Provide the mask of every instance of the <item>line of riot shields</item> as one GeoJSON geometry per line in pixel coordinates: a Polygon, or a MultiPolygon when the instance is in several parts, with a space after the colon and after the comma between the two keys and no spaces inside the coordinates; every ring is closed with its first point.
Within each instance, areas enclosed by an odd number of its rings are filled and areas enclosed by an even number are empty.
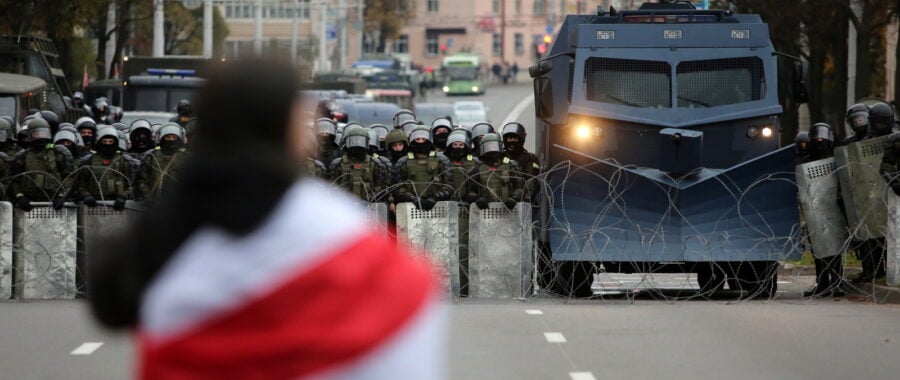
{"type": "Polygon", "coordinates": [[[797,163],[796,172],[799,202],[805,225],[803,239],[814,258],[816,267],[816,286],[806,292],[807,296],[842,295],[845,283],[842,260],[846,252],[853,252],[862,263],[862,273],[850,282],[862,283],[886,276],[889,284],[896,285],[900,279],[900,274],[897,261],[898,249],[898,196],[900,192],[900,172],[897,165],[900,154],[900,132],[894,132],[896,125],[893,109],[882,100],[868,103],[858,103],[848,110],[847,121],[854,133],[842,141],[835,141],[833,128],[825,123],[814,124],[808,132],[801,133],[796,137],[797,163]]]}

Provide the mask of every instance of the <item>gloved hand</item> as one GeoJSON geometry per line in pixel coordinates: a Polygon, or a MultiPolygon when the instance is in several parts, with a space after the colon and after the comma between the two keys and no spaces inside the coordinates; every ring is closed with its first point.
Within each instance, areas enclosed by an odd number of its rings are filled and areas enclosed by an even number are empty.
{"type": "Polygon", "coordinates": [[[97,206],[97,202],[95,198],[91,195],[87,195],[83,197],[83,204],[89,207],[95,207],[97,206]]]}
{"type": "Polygon", "coordinates": [[[64,206],[65,202],[65,198],[61,196],[57,196],[53,198],[52,203],[52,208],[55,210],[61,210],[64,206]]]}
{"type": "Polygon", "coordinates": [[[423,211],[428,211],[432,210],[435,206],[437,202],[434,198],[430,197],[420,198],[420,209],[425,210],[423,211]]]}
{"type": "Polygon", "coordinates": [[[465,201],[468,203],[475,203],[479,198],[477,194],[469,194],[465,197],[465,201]]]}
{"type": "Polygon", "coordinates": [[[121,197],[120,197],[115,200],[113,205],[112,208],[117,211],[122,211],[125,209],[126,203],[126,199],[121,197]]]}
{"type": "Polygon", "coordinates": [[[507,198],[504,202],[505,206],[510,210],[513,210],[516,206],[518,202],[515,198],[509,197],[511,198],[507,198]]]}
{"type": "Polygon", "coordinates": [[[16,207],[22,210],[27,212],[32,210],[32,207],[29,199],[24,196],[19,195],[21,196],[17,196],[16,201],[16,207]]]}
{"type": "Polygon", "coordinates": [[[474,202],[479,209],[484,210],[488,208],[489,207],[489,203],[487,199],[483,197],[479,197],[474,202]]]}

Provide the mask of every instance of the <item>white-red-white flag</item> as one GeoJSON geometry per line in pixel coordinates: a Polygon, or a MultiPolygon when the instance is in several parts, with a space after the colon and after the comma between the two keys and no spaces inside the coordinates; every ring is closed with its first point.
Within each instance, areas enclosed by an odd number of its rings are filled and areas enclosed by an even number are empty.
{"type": "Polygon", "coordinates": [[[84,65],[83,75],[82,86],[82,90],[86,89],[89,83],[89,78],[87,65],[84,65]]]}
{"type": "Polygon", "coordinates": [[[388,238],[386,232],[369,227],[363,210],[353,206],[353,199],[316,180],[303,180],[286,193],[275,213],[255,232],[239,239],[212,227],[199,230],[187,240],[159,273],[144,295],[138,339],[140,346],[140,377],[146,379],[296,379],[300,378],[353,379],[444,379],[445,311],[440,285],[425,262],[388,238]]]}

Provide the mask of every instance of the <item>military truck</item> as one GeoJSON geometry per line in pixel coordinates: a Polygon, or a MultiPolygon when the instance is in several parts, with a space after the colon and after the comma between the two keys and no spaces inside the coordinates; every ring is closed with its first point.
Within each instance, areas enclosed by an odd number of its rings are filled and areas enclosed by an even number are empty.
{"type": "MultiPolygon", "coordinates": [[[[528,70],[534,81],[538,153],[548,171],[541,213],[541,285],[568,294],[591,295],[592,274],[603,271],[624,273],[695,272],[702,290],[713,291],[727,287],[754,296],[771,297],[777,289],[776,268],[778,260],[799,259],[797,190],[794,181],[793,147],[780,145],[782,107],[779,103],[778,62],[782,58],[773,48],[768,27],[757,14],[738,15],[726,10],[699,10],[687,2],[648,3],[632,11],[599,10],[595,15],[567,15],[545,56],[528,70]]],[[[792,61],[794,101],[805,102],[805,64],[792,61]]]]}
{"type": "Polygon", "coordinates": [[[45,81],[33,76],[4,73],[0,73],[0,116],[10,116],[19,121],[28,115],[28,111],[35,109],[41,110],[48,109],[48,96],[52,91],[45,81]]]}
{"type": "Polygon", "coordinates": [[[49,88],[45,94],[46,104],[41,108],[53,111],[66,121],[73,122],[79,117],[83,115],[83,110],[73,107],[71,103],[72,92],[59,60],[59,53],[51,40],[42,37],[23,35],[9,35],[0,37],[0,72],[32,76],[43,80],[49,88]]]}

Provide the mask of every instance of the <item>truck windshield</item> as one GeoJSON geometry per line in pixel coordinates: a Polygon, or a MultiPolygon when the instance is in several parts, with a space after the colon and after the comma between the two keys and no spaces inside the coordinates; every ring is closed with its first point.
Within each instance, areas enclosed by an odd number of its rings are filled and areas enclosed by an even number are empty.
{"type": "Polygon", "coordinates": [[[678,92],[677,102],[679,108],[705,108],[761,100],[765,93],[765,81],[763,63],[758,57],[736,58],[682,62],[678,64],[676,77],[678,92]]]}
{"type": "Polygon", "coordinates": [[[598,102],[642,108],[671,108],[671,66],[665,62],[620,59],[596,57],[586,59],[585,66],[585,76],[584,91],[588,100],[598,102]]]}
{"type": "Polygon", "coordinates": [[[10,116],[14,118],[18,116],[16,113],[16,101],[15,97],[11,96],[0,96],[0,116],[10,116]]]}

